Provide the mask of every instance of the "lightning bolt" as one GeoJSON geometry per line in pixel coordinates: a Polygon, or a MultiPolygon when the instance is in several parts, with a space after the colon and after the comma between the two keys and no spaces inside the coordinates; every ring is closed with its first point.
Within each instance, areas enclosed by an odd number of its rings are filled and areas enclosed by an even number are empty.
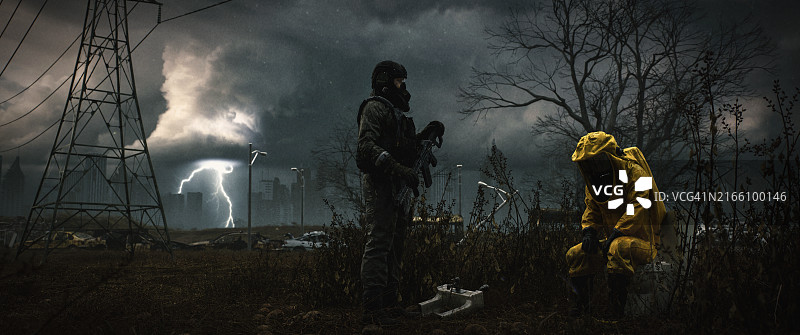
{"type": "Polygon", "coordinates": [[[192,171],[190,175],[185,179],[181,180],[178,192],[181,195],[184,184],[192,180],[197,173],[206,170],[211,170],[215,172],[217,176],[216,183],[216,191],[213,195],[217,196],[221,193],[228,205],[228,217],[225,223],[225,228],[231,228],[235,227],[232,212],[233,205],[231,200],[224,188],[223,184],[225,175],[233,172],[233,166],[227,162],[221,161],[205,161],[200,163],[200,167],[192,171]]]}

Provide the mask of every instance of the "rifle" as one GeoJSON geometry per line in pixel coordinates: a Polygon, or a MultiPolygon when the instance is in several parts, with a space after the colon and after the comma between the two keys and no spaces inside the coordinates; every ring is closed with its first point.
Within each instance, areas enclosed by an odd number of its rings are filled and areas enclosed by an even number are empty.
{"type": "MultiPolygon", "coordinates": [[[[432,186],[432,178],[429,166],[436,167],[438,162],[432,152],[433,147],[441,148],[442,144],[442,135],[435,132],[431,132],[428,137],[421,141],[422,147],[422,151],[412,167],[412,170],[418,173],[422,172],[425,188],[432,186]]],[[[417,185],[413,189],[407,185],[403,185],[396,198],[395,197],[398,207],[402,209],[402,213],[410,213],[411,198],[409,192],[413,192],[415,198],[420,194],[417,185]]]]}

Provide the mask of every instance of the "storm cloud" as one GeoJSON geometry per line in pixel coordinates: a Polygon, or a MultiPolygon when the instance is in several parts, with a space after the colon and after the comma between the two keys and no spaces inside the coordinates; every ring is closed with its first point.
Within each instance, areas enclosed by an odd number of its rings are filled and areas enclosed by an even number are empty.
{"type": "MultiPolygon", "coordinates": [[[[405,65],[409,74],[407,84],[412,96],[412,115],[420,128],[432,120],[441,120],[447,127],[442,155],[448,165],[463,164],[465,169],[475,170],[494,141],[516,166],[529,167],[554,158],[542,158],[543,140],[532,127],[540,113],[553,112],[543,105],[498,112],[477,119],[456,113],[463,108],[457,99],[459,88],[467,84],[473,68],[485,69],[497,59],[489,50],[485,29],[499,26],[512,9],[537,2],[461,1],[413,1],[401,2],[349,1],[258,1],[236,0],[173,20],[166,20],[218,2],[217,0],[166,2],[162,9],[162,24],[156,25],[157,6],[139,3],[130,15],[131,44],[140,44],[132,56],[144,125],[161,189],[173,190],[198,159],[230,159],[245,162],[248,141],[270,156],[257,164],[259,170],[288,172],[288,167],[313,165],[310,152],[338,126],[355,128],[356,109],[370,91],[369,76],[375,63],[389,58],[405,65]]],[[[54,60],[80,32],[86,8],[85,1],[49,2],[18,54],[0,80],[0,102],[24,88],[54,60]]],[[[785,1],[738,1],[736,6],[720,6],[721,1],[700,1],[713,14],[718,7],[734,16],[751,12],[778,44],[780,77],[789,86],[797,85],[798,64],[791,60],[800,57],[799,22],[788,14],[799,5],[785,1]]],[[[66,97],[69,81],[30,116],[0,129],[0,151],[22,144],[59,119],[66,97]]],[[[6,123],[30,110],[71,74],[78,48],[74,46],[37,84],[14,100],[0,105],[0,123],[6,123]]],[[[19,154],[28,176],[27,183],[35,187],[55,136],[55,128],[21,149],[0,153],[7,157],[19,154]]],[[[0,59],[7,60],[41,4],[36,1],[25,1],[0,42],[0,59]]],[[[772,76],[754,78],[760,95],[768,94],[772,76]]],[[[0,5],[0,22],[10,16],[11,4],[0,5]]],[[[755,131],[769,125],[767,121],[747,121],[755,131]]],[[[759,98],[752,98],[752,109],[764,108],[759,98]]],[[[231,177],[242,183],[244,177],[236,172],[231,177]]]]}

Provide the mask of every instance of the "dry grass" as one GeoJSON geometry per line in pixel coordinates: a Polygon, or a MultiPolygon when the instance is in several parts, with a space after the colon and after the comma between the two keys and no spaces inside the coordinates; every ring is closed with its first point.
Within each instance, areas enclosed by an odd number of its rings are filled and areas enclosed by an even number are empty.
{"type": "MultiPolygon", "coordinates": [[[[214,334],[309,334],[345,334],[361,332],[359,307],[351,304],[337,305],[322,301],[310,301],[307,274],[303,269],[313,269],[320,253],[282,253],[236,252],[220,250],[176,252],[175,262],[164,252],[140,252],[128,263],[120,252],[88,250],[56,250],[43,266],[35,265],[40,254],[33,252],[23,254],[22,260],[3,262],[0,297],[0,326],[6,334],[54,333],[177,334],[191,333],[214,334]]],[[[384,331],[398,334],[461,333],[488,334],[577,333],[590,323],[595,331],[617,332],[626,324],[609,325],[583,320],[573,320],[565,317],[566,305],[534,302],[516,303],[514,297],[504,292],[488,291],[486,298],[486,308],[466,318],[450,320],[440,320],[433,318],[409,319],[404,325],[384,331]]],[[[637,327],[638,322],[627,325],[637,327]]]]}

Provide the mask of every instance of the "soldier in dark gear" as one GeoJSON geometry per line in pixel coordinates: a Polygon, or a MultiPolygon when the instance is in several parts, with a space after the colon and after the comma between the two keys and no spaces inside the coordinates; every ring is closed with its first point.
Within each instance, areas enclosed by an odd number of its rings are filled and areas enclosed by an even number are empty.
{"type": "Polygon", "coordinates": [[[359,130],[356,162],[362,173],[362,187],[366,205],[365,222],[370,229],[362,261],[361,274],[363,293],[364,323],[385,325],[397,322],[389,317],[389,311],[398,309],[399,274],[406,228],[411,220],[411,213],[404,213],[396,198],[405,185],[414,189],[419,185],[418,172],[411,169],[419,155],[420,139],[433,134],[443,135],[444,125],[437,121],[432,122],[417,135],[413,119],[404,114],[409,111],[410,95],[405,87],[406,69],[394,61],[382,61],[376,65],[372,74],[372,95],[361,104],[358,115],[359,130]]]}

